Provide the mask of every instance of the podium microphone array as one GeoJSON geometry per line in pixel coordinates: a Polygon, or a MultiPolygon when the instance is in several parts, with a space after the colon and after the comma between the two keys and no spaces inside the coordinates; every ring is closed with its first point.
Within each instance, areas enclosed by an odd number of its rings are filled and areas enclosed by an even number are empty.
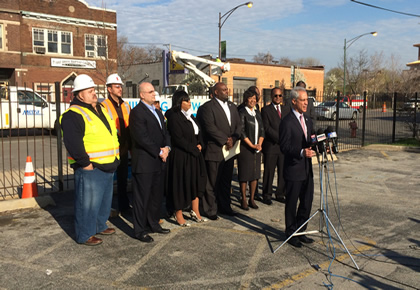
{"type": "Polygon", "coordinates": [[[328,126],[325,130],[321,129],[321,128],[316,131],[316,134],[314,130],[311,132],[311,140],[312,148],[317,154],[322,154],[325,152],[331,152],[335,154],[339,153],[338,152],[337,139],[337,134],[332,126],[328,126]]]}

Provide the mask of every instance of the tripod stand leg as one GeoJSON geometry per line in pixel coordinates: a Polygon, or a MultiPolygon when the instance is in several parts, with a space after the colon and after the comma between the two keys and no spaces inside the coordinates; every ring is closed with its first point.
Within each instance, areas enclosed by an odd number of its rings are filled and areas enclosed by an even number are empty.
{"type": "Polygon", "coordinates": [[[279,246],[273,251],[273,254],[279,249],[293,237],[296,236],[301,235],[306,233],[298,233],[300,229],[304,227],[310,220],[318,214],[321,210],[318,210],[304,223],[291,235],[279,246]]]}
{"type": "Polygon", "coordinates": [[[353,258],[351,254],[347,248],[345,244],[341,238],[339,234],[336,230],[332,223],[328,217],[325,211],[323,211],[324,216],[329,225],[331,226],[341,243],[344,247],[346,251],[353,263],[357,269],[358,270],[360,270],[357,264],[353,258]]]}

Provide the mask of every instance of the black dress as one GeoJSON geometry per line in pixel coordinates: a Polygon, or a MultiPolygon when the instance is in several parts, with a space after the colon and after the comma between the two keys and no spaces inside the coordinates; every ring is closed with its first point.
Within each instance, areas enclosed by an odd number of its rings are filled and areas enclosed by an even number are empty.
{"type": "MultiPolygon", "coordinates": [[[[191,205],[191,201],[197,197],[201,198],[205,190],[206,182],[207,178],[204,157],[197,147],[198,144],[202,145],[201,134],[195,135],[193,125],[179,109],[174,109],[174,112],[168,116],[167,124],[171,137],[171,141],[172,149],[169,155],[168,164],[168,197],[172,199],[173,205],[175,210],[181,210],[191,205]]],[[[199,126],[194,117],[192,117],[193,121],[199,126]]]]}
{"type": "Polygon", "coordinates": [[[238,178],[240,182],[244,182],[249,181],[256,180],[260,179],[261,175],[261,152],[256,153],[255,149],[251,148],[243,141],[245,138],[249,138],[252,144],[257,144],[260,137],[265,137],[265,134],[261,114],[258,110],[254,110],[256,114],[255,117],[249,114],[244,106],[239,112],[241,118],[242,126],[241,142],[240,147],[240,152],[237,158],[238,166],[238,178]],[[255,138],[255,122],[258,122],[258,136],[257,141],[255,138]]]}

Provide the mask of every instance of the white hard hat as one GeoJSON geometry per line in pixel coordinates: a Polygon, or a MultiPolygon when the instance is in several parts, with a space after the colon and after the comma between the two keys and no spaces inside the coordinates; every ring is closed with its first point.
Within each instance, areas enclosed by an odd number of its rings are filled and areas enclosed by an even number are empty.
{"type": "Polygon", "coordinates": [[[106,85],[115,84],[119,84],[123,85],[123,83],[121,79],[118,74],[114,73],[116,74],[113,74],[109,75],[106,81],[106,85]]]}
{"type": "Polygon", "coordinates": [[[91,77],[85,74],[81,74],[77,76],[74,81],[74,87],[72,91],[73,92],[75,92],[90,88],[94,87],[96,86],[91,77]]]}

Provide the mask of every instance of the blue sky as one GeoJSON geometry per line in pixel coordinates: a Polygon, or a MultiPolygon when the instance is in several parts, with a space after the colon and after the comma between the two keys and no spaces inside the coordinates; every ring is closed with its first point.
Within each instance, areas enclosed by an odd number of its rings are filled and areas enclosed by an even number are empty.
{"type": "MultiPolygon", "coordinates": [[[[231,15],[222,28],[222,40],[227,40],[227,58],[238,57],[251,61],[255,54],[270,52],[277,60],[282,57],[294,59],[306,57],[316,58],[325,66],[327,71],[342,62],[344,39],[349,40],[365,32],[378,31],[378,37],[367,35],[356,41],[347,51],[349,57],[356,55],[360,50],[365,49],[369,55],[382,52],[387,64],[393,54],[404,70],[406,63],[417,60],[418,48],[414,48],[413,44],[420,43],[420,18],[406,16],[368,7],[346,0],[255,0],[252,8],[240,7],[231,15]]],[[[118,34],[128,37],[129,42],[141,46],[152,44],[165,48],[164,44],[172,44],[172,49],[185,51],[195,55],[211,54],[217,57],[218,49],[218,12],[223,14],[232,8],[247,1],[200,0],[85,0],[90,6],[103,7],[117,11],[118,34]]],[[[363,2],[393,10],[420,15],[420,0],[359,0],[363,2]]]]}

